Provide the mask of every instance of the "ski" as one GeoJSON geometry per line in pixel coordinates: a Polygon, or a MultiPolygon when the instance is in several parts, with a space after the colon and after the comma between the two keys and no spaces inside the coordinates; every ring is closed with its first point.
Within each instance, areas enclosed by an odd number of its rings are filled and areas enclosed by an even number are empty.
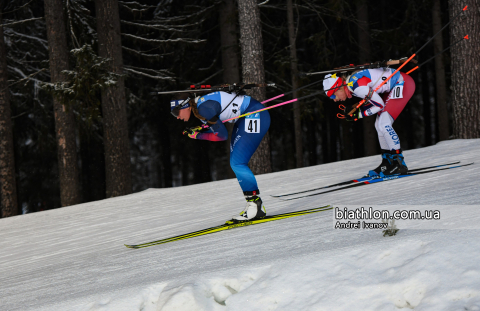
{"type": "Polygon", "coordinates": [[[376,183],[385,181],[392,180],[424,174],[445,170],[450,169],[468,166],[474,164],[473,162],[471,163],[454,166],[438,168],[436,169],[425,171],[421,171],[413,173],[409,173],[401,175],[395,175],[378,178],[371,179],[342,187],[330,190],[312,194],[303,195],[298,197],[286,199],[280,199],[283,201],[293,200],[307,197],[319,195],[323,194],[342,190],[360,186],[376,183]]]}
{"type": "MultiPolygon", "coordinates": [[[[350,180],[325,186],[307,190],[291,193],[276,195],[271,195],[271,196],[276,198],[294,195],[309,192],[328,188],[340,186],[343,186],[355,183],[367,181],[373,179],[380,178],[378,177],[362,177],[362,178],[350,180]]],[[[420,171],[434,168],[438,168],[451,165],[458,164],[460,163],[460,161],[456,161],[456,162],[449,163],[432,166],[424,167],[413,169],[408,171],[408,173],[411,173],[420,171]]]]}
{"type": "Polygon", "coordinates": [[[172,237],[150,242],[134,245],[129,245],[125,244],[126,247],[135,249],[147,247],[166,243],[195,237],[213,233],[235,228],[248,226],[282,219],[288,218],[320,212],[333,209],[330,205],[298,211],[268,216],[264,218],[251,221],[240,222],[236,222],[228,221],[224,224],[217,226],[184,234],[172,237]]]}

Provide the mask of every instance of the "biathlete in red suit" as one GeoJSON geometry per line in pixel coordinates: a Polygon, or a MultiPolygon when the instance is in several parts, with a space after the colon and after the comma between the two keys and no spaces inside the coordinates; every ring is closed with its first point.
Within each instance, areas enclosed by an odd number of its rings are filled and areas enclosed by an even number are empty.
{"type": "MultiPolygon", "coordinates": [[[[382,153],[382,163],[376,168],[368,173],[369,176],[402,174],[407,173],[408,169],[405,163],[400,144],[400,140],[392,125],[414,93],[415,89],[415,83],[412,78],[404,73],[398,72],[376,92],[372,91],[391,75],[396,70],[389,68],[379,68],[377,69],[367,69],[356,72],[344,79],[335,75],[326,75],[323,83],[327,96],[336,101],[344,101],[348,98],[355,96],[363,99],[372,92],[370,99],[356,111],[353,116],[348,116],[346,111],[345,114],[347,120],[351,121],[370,116],[377,115],[375,124],[382,153]]],[[[352,110],[347,107],[345,110],[352,110]]]]}

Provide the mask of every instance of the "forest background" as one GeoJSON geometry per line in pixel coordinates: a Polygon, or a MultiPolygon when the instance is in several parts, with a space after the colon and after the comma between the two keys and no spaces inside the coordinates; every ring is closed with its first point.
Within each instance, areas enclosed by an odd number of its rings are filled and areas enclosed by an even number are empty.
{"type": "MultiPolygon", "coordinates": [[[[276,87],[267,87],[260,101],[322,79],[323,75],[299,77],[297,72],[315,72],[345,65],[409,57],[468,3],[473,6],[472,13],[476,18],[463,28],[468,17],[461,17],[426,46],[416,58],[420,64],[468,33],[475,43],[461,42],[412,73],[416,86],[416,92],[394,125],[405,150],[428,146],[449,138],[472,138],[480,136],[478,125],[462,131],[461,116],[455,112],[461,103],[472,104],[466,115],[472,115],[478,124],[479,110],[478,96],[454,95],[460,74],[452,73],[452,62],[464,58],[461,51],[477,51],[473,57],[479,55],[475,35],[478,30],[478,1],[408,0],[394,3],[389,1],[273,0],[259,2],[250,0],[151,0],[137,1],[95,0],[6,0],[1,3],[3,32],[1,77],[0,112],[1,150],[0,154],[2,217],[34,212],[136,192],[151,188],[174,187],[235,177],[229,166],[229,142],[196,141],[182,135],[184,128],[201,124],[195,117],[185,124],[170,115],[169,95],[158,95],[157,92],[187,89],[191,84],[211,84],[259,82],[275,83],[276,87]],[[242,21],[246,18],[257,18],[265,75],[257,81],[245,81],[245,46],[250,44],[242,31],[242,21]],[[71,174],[78,184],[62,177],[66,157],[59,160],[59,110],[67,116],[64,127],[73,128],[74,162],[78,169],[71,174]],[[111,128],[118,129],[128,137],[124,177],[114,177],[108,155],[121,154],[105,144],[111,128]],[[114,97],[109,90],[123,96],[126,116],[114,117],[115,125],[107,120],[105,102],[114,97]],[[53,54],[59,51],[51,42],[63,42],[68,50],[64,71],[53,68],[53,54]],[[109,189],[110,180],[122,180],[122,190],[109,189]],[[117,37],[104,33],[118,21],[117,37]],[[245,5],[254,3],[259,17],[245,9],[245,5]],[[62,26],[65,38],[54,41],[62,26]],[[8,127],[11,127],[11,153],[8,147],[8,127]],[[9,179],[8,166],[14,170],[9,179]],[[117,43],[105,49],[106,43],[117,43]]],[[[338,105],[324,96],[314,96],[296,105],[288,105],[270,110],[272,122],[269,132],[267,159],[255,162],[255,173],[285,170],[378,154],[379,148],[372,117],[356,122],[347,122],[337,118],[338,105]]],[[[323,88],[321,83],[293,94],[298,97],[314,93],[323,88]]],[[[345,105],[353,105],[359,99],[350,99],[345,105]]],[[[473,67],[463,66],[460,70],[473,71],[473,67]]],[[[409,64],[401,71],[406,72],[414,66],[409,64]]]]}

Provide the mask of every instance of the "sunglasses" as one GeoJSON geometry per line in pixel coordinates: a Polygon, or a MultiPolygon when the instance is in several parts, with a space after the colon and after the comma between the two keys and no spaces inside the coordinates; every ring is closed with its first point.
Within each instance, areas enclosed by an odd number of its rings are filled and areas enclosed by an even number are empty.
{"type": "Polygon", "coordinates": [[[183,102],[179,104],[171,110],[171,114],[175,117],[178,117],[181,109],[190,102],[190,97],[186,98],[183,102]]]}
{"type": "Polygon", "coordinates": [[[332,88],[327,91],[334,90],[334,93],[330,96],[329,97],[329,98],[334,99],[336,99],[337,98],[335,94],[335,92],[341,88],[342,87],[346,85],[346,84],[339,83],[341,84],[339,85],[335,84],[332,88]]]}

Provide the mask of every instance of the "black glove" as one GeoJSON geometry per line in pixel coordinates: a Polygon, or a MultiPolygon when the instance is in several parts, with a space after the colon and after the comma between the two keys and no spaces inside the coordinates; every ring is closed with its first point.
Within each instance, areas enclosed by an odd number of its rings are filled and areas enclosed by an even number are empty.
{"type": "Polygon", "coordinates": [[[344,112],[344,116],[346,121],[357,121],[360,117],[360,110],[356,109],[351,115],[347,114],[353,109],[351,108],[346,107],[342,105],[340,106],[343,106],[344,112]]]}

